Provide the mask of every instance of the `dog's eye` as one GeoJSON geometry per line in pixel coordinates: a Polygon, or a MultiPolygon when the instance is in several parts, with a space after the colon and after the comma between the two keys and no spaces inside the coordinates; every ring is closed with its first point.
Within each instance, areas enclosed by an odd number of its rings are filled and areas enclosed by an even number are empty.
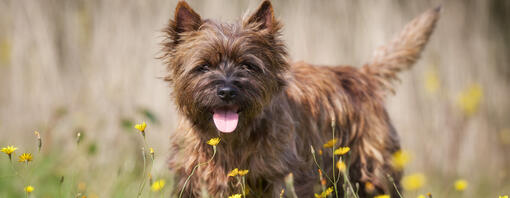
{"type": "Polygon", "coordinates": [[[209,65],[205,64],[202,65],[196,68],[197,71],[202,72],[206,72],[210,70],[210,69],[209,65]]]}
{"type": "Polygon", "coordinates": [[[259,67],[256,66],[256,65],[249,63],[242,63],[241,65],[243,69],[249,70],[252,71],[260,71],[259,67]]]}

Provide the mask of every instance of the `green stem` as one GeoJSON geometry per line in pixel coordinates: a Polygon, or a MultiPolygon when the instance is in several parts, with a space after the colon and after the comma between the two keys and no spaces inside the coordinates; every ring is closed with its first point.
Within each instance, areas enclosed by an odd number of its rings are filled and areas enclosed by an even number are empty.
{"type": "Polygon", "coordinates": [[[243,193],[242,191],[243,194],[243,198],[246,198],[246,193],[245,195],[246,190],[245,187],[246,189],[245,178],[246,177],[242,176],[242,189],[243,193]]]}
{"type": "MultiPolygon", "coordinates": [[[[20,177],[21,180],[24,186],[24,188],[28,186],[25,184],[27,184],[23,176],[24,175],[19,174],[19,173],[14,166],[13,162],[12,164],[12,159],[9,160],[10,164],[11,167],[15,173],[16,176],[20,177]]],[[[26,196],[24,197],[28,197],[28,192],[25,191],[26,196]]],[[[28,167],[26,171],[23,171],[26,173],[28,171],[28,167]]],[[[28,161],[27,163],[27,168],[28,166],[28,161]]]]}
{"type": "MultiPolygon", "coordinates": [[[[317,161],[316,157],[314,153],[312,153],[313,158],[316,165],[320,170],[324,173],[324,171],[320,166],[317,161]]],[[[334,183],[332,179],[331,181],[331,179],[327,174],[322,174],[332,183],[334,183]]]]}
{"type": "Polygon", "coordinates": [[[354,188],[353,188],[351,183],[347,175],[348,174],[342,174],[344,175],[344,179],[347,183],[349,188],[350,188],[352,193],[353,193],[354,197],[359,198],[357,194],[354,192],[354,188]]]}
{"type": "Polygon", "coordinates": [[[392,182],[394,187],[397,192],[397,194],[398,194],[400,198],[404,198],[403,197],[397,188],[395,183],[393,182],[392,182]]]}
{"type": "Polygon", "coordinates": [[[396,191],[400,198],[404,198],[403,197],[399,191],[395,183],[393,178],[388,174],[389,175],[387,175],[394,187],[396,191]]]}
{"type": "MultiPolygon", "coordinates": [[[[141,133],[143,134],[144,146],[142,149],[143,161],[143,180],[139,187],[139,189],[137,197],[139,198],[141,195],[144,188],[146,184],[146,180],[148,180],[145,178],[147,174],[146,171],[146,157],[147,159],[146,150],[148,150],[149,149],[145,134],[146,133],[141,133]]],[[[150,172],[152,169],[153,164],[153,160],[151,157],[152,161],[150,164],[150,166],[147,172],[151,173],[150,172]]]]}
{"type": "Polygon", "coordinates": [[[216,153],[216,146],[213,146],[213,154],[211,158],[212,159],[210,159],[206,162],[198,164],[193,168],[191,173],[187,178],[185,181],[185,182],[180,192],[179,197],[180,198],[181,198],[184,190],[191,177],[194,173],[197,168],[203,165],[205,165],[212,161],[216,153]]]}
{"type": "Polygon", "coordinates": [[[143,164],[143,180],[139,187],[138,194],[137,193],[137,198],[141,197],[142,192],[146,182],[145,179],[146,181],[145,177],[146,173],[146,159],[145,150],[143,146],[142,148],[143,164]]]}
{"type": "Polygon", "coordinates": [[[332,166],[333,182],[334,180],[333,184],[335,192],[336,197],[338,198],[337,182],[338,182],[336,178],[335,171],[335,156],[334,154],[336,142],[335,141],[335,129],[334,122],[332,122],[332,137],[333,141],[332,152],[332,166]]]}

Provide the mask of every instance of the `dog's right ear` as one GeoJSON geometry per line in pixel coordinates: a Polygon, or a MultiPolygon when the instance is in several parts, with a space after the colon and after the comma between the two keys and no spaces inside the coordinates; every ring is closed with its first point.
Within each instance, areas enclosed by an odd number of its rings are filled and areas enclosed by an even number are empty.
{"type": "Polygon", "coordinates": [[[254,29],[258,31],[267,30],[272,33],[278,32],[280,28],[279,22],[275,19],[273,8],[271,2],[268,0],[266,0],[261,3],[259,7],[248,19],[244,21],[243,26],[247,27],[251,25],[255,25],[254,29]]]}
{"type": "Polygon", "coordinates": [[[174,45],[178,44],[181,34],[184,33],[198,30],[203,23],[201,17],[184,1],[179,1],[176,7],[174,19],[170,21],[169,25],[165,31],[168,35],[172,41],[174,45]]]}

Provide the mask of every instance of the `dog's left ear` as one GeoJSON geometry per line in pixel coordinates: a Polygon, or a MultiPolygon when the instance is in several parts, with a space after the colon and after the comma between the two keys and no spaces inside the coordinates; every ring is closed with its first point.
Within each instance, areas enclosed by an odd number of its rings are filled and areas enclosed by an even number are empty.
{"type": "Polygon", "coordinates": [[[277,32],[280,28],[280,26],[277,20],[275,19],[272,5],[270,1],[266,0],[261,3],[261,4],[255,13],[254,13],[246,20],[243,22],[244,27],[252,27],[259,31],[263,31],[266,30],[272,33],[273,33],[277,32]]]}

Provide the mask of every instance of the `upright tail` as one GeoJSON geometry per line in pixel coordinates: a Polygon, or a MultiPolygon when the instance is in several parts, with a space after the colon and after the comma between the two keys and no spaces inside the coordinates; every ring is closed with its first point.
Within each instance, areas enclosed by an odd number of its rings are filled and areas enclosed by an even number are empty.
{"type": "Polygon", "coordinates": [[[394,92],[392,82],[398,80],[397,73],[403,70],[410,68],[419,58],[432,33],[439,18],[441,7],[439,7],[427,11],[414,19],[404,27],[400,34],[392,41],[386,45],[380,47],[376,50],[374,55],[371,60],[362,67],[361,71],[373,77],[380,85],[383,90],[388,90],[394,92]]]}

